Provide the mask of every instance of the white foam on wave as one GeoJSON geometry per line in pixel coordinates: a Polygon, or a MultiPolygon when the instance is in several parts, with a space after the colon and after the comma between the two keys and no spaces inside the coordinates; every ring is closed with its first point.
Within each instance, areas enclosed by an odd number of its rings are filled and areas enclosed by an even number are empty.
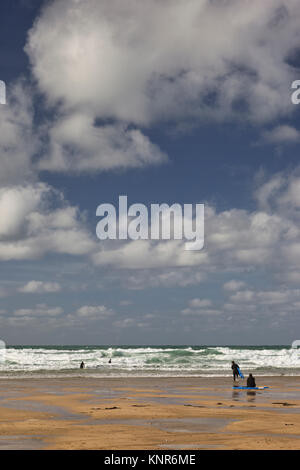
{"type": "Polygon", "coordinates": [[[235,360],[245,371],[250,370],[265,373],[287,373],[291,375],[300,372],[300,350],[285,347],[279,348],[265,347],[261,348],[233,347],[218,346],[214,347],[150,347],[82,347],[78,348],[72,347],[57,348],[53,347],[45,348],[41,347],[7,348],[6,361],[0,365],[0,374],[7,373],[47,371],[51,372],[58,371],[73,371],[77,370],[81,361],[85,362],[88,369],[98,372],[112,374],[128,373],[181,374],[190,374],[227,375],[230,370],[231,361],[235,360]],[[108,364],[108,358],[112,358],[112,364],[108,364]]]}

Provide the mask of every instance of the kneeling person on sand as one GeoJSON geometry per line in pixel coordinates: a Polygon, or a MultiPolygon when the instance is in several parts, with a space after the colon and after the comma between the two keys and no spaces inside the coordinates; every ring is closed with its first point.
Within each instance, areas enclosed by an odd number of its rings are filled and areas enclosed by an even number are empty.
{"type": "Polygon", "coordinates": [[[256,385],[255,378],[251,375],[253,374],[249,374],[249,377],[247,379],[247,387],[256,387],[256,385]]]}

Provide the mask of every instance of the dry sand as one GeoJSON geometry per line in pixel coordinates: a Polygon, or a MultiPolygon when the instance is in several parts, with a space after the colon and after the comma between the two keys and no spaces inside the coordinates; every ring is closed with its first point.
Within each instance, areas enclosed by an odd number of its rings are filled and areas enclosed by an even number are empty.
{"type": "Polygon", "coordinates": [[[300,377],[258,378],[259,385],[270,386],[269,390],[252,392],[232,390],[231,378],[157,378],[95,379],[84,378],[40,379],[2,379],[0,395],[0,449],[152,449],[300,449],[300,377]]]}

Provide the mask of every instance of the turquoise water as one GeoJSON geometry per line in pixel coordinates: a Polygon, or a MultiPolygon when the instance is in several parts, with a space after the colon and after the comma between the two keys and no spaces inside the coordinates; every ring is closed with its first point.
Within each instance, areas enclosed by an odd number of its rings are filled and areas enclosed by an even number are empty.
{"type": "Polygon", "coordinates": [[[72,376],[82,375],[118,377],[133,376],[231,376],[231,361],[235,360],[240,366],[244,373],[253,372],[257,375],[300,375],[300,350],[293,349],[289,346],[173,346],[168,346],[28,346],[9,346],[3,353],[0,363],[0,377],[29,376],[61,376],[65,375],[72,376]],[[82,360],[87,367],[82,371],[78,368],[82,360]]]}

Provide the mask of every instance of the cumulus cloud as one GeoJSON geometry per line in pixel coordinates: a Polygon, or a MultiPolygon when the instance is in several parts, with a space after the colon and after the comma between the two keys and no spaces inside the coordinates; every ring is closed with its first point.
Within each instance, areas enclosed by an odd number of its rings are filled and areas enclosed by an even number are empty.
{"type": "Polygon", "coordinates": [[[255,193],[255,197],[257,200],[260,207],[266,212],[270,214],[277,214],[278,216],[295,222],[299,220],[300,195],[300,168],[296,167],[292,172],[283,172],[275,175],[265,182],[261,183],[255,193]]]}
{"type": "Polygon", "coordinates": [[[215,116],[239,113],[238,100],[246,100],[248,115],[257,120],[269,119],[278,113],[291,111],[290,102],[283,99],[289,92],[285,87],[290,85],[291,70],[287,60],[299,43],[298,23],[300,12],[296,0],[286,3],[279,0],[264,3],[257,0],[244,4],[235,0],[224,2],[192,1],[149,1],[146,5],[134,0],[124,3],[117,0],[61,1],[57,0],[46,6],[30,32],[26,49],[40,87],[52,104],[62,101],[65,109],[82,109],[91,108],[98,117],[109,117],[124,121],[145,124],[156,118],[177,119],[184,114],[211,113],[215,116]],[[210,94],[213,101],[208,100],[210,94]]]}
{"type": "Polygon", "coordinates": [[[50,307],[45,304],[39,304],[34,308],[26,308],[18,309],[13,312],[15,316],[20,317],[37,317],[44,316],[48,317],[61,315],[63,313],[63,309],[60,307],[50,307]]]}
{"type": "Polygon", "coordinates": [[[189,306],[193,308],[196,308],[207,307],[211,306],[211,301],[208,299],[202,299],[196,298],[189,301],[189,306]]]}
{"type": "Polygon", "coordinates": [[[204,308],[186,308],[181,311],[181,314],[185,316],[201,316],[218,315],[222,314],[222,311],[219,309],[208,308],[202,307],[204,308]]]}
{"type": "Polygon", "coordinates": [[[126,242],[116,249],[103,249],[93,255],[93,261],[98,266],[104,266],[106,265],[117,266],[122,269],[132,269],[159,268],[174,267],[195,266],[207,263],[207,255],[201,251],[197,252],[186,251],[184,247],[184,241],[173,240],[165,241],[140,240],[126,242]]]}
{"type": "Polygon", "coordinates": [[[255,198],[257,201],[260,208],[265,211],[268,212],[272,211],[271,203],[273,202],[274,198],[278,198],[278,193],[286,182],[286,180],[283,175],[275,175],[266,182],[260,185],[256,190],[255,194],[255,198]]]}
{"type": "MultiPolygon", "coordinates": [[[[279,0],[266,3],[255,0],[245,6],[235,0],[226,2],[182,0],[166,1],[149,0],[146,5],[134,0],[128,2],[87,0],[56,0],[45,4],[29,33],[26,47],[36,84],[54,111],[45,123],[38,128],[34,123],[32,90],[20,81],[8,90],[8,104],[1,107],[0,122],[0,155],[1,167],[0,184],[18,184],[22,180],[33,181],[41,170],[70,173],[94,172],[137,167],[165,162],[168,156],[147,137],[146,127],[165,121],[177,126],[210,120],[247,119],[253,122],[267,122],[293,112],[289,94],[294,71],[291,60],[299,44],[299,4],[294,0],[286,4],[279,0]]],[[[300,133],[290,125],[282,125],[264,133],[264,138],[272,143],[297,141],[300,133]]]]}
{"type": "Polygon", "coordinates": [[[0,187],[4,185],[18,184],[26,180],[35,180],[35,172],[32,167],[32,158],[39,148],[39,141],[38,132],[34,130],[33,122],[34,116],[33,105],[31,97],[32,93],[29,87],[26,87],[23,81],[20,81],[10,86],[7,95],[7,104],[1,105],[0,120],[0,162],[1,166],[0,177],[0,187]]]}
{"type": "MultiPolygon", "coordinates": [[[[274,253],[280,251],[281,255],[290,256],[289,249],[297,253],[297,247],[299,230],[294,222],[283,213],[252,212],[233,209],[219,213],[211,206],[206,206],[205,241],[204,251],[185,251],[185,240],[145,240],[118,242],[113,243],[96,242],[86,229],[81,215],[76,207],[68,205],[61,195],[45,184],[21,186],[0,189],[0,258],[4,260],[15,259],[33,259],[52,253],[89,256],[97,266],[112,266],[124,269],[135,269],[187,267],[201,267],[194,281],[199,282],[204,274],[217,269],[230,270],[240,267],[246,269],[252,266],[261,266],[274,263],[274,253]]],[[[170,269],[161,273],[157,280],[164,285],[191,285],[193,281],[191,277],[170,269]]],[[[297,180],[293,178],[284,192],[278,198],[280,205],[287,204],[286,199],[297,204],[297,180]]],[[[277,253],[276,259],[280,260],[277,253]]]]}
{"type": "Polygon", "coordinates": [[[224,309],[232,313],[251,315],[261,315],[284,316],[288,315],[291,316],[298,314],[300,303],[300,289],[286,289],[282,287],[278,287],[276,290],[260,290],[258,289],[239,291],[230,297],[229,302],[224,304],[224,309]]]}
{"type": "Polygon", "coordinates": [[[60,284],[56,282],[48,282],[36,281],[32,280],[27,283],[23,286],[19,288],[19,292],[24,293],[34,293],[38,294],[47,293],[53,293],[61,291],[61,287],[62,288],[60,284]]]}
{"type": "Polygon", "coordinates": [[[112,310],[108,308],[103,305],[91,306],[85,305],[76,310],[76,314],[78,317],[85,318],[105,318],[113,315],[114,314],[113,310],[112,310]]]}
{"type": "Polygon", "coordinates": [[[205,211],[205,240],[204,249],[200,251],[185,251],[185,240],[175,240],[163,241],[149,240],[127,241],[114,248],[108,245],[102,245],[102,249],[93,255],[93,260],[97,266],[109,265],[133,269],[179,267],[201,267],[204,274],[218,269],[227,270],[233,270],[238,267],[261,266],[271,262],[274,254],[274,250],[278,248],[278,244],[286,237],[286,232],[290,227],[290,234],[294,226],[293,222],[275,214],[269,214],[262,211],[258,212],[252,212],[234,209],[218,213],[215,208],[207,205],[205,211]]]}
{"type": "Polygon", "coordinates": [[[182,288],[199,284],[205,280],[205,273],[199,272],[199,270],[187,268],[165,269],[162,268],[157,270],[139,270],[138,273],[126,273],[121,282],[126,288],[134,290],[139,290],[151,287],[182,287],[182,288]]]}
{"type": "Polygon", "coordinates": [[[50,147],[46,156],[38,161],[37,166],[39,170],[45,170],[57,172],[80,173],[103,171],[119,168],[132,168],[161,163],[167,160],[167,156],[138,129],[130,129],[125,126],[117,125],[96,126],[91,116],[76,114],[60,120],[49,131],[50,147]]]}
{"type": "MultiPolygon", "coordinates": [[[[241,312],[243,305],[248,304],[247,311],[255,312],[255,305],[270,312],[272,305],[278,305],[282,295],[262,293],[258,294],[259,290],[250,287],[248,279],[250,272],[269,277],[274,284],[279,284],[278,291],[283,292],[282,282],[286,283],[286,290],[290,292],[289,283],[297,284],[300,278],[299,267],[300,255],[299,202],[299,192],[300,184],[299,171],[295,171],[291,174],[280,173],[263,182],[256,190],[255,195],[258,205],[257,210],[230,209],[218,212],[216,208],[209,205],[205,207],[205,237],[204,250],[197,252],[184,251],[184,241],[176,240],[165,241],[159,240],[147,240],[101,243],[98,251],[92,254],[92,259],[96,266],[101,267],[109,266],[114,269],[125,271],[120,276],[121,285],[131,289],[142,289],[152,287],[192,286],[216,278],[216,274],[222,273],[226,275],[228,280],[223,283],[223,295],[227,293],[232,296],[224,305],[226,311],[241,312]]],[[[196,308],[189,304],[182,314],[187,315],[196,315],[196,309],[200,315],[204,312],[217,313],[220,309],[208,305],[196,308]]],[[[288,300],[280,305],[288,305],[288,300]]]]}
{"type": "Polygon", "coordinates": [[[245,286],[245,282],[241,281],[233,280],[231,280],[224,283],[223,288],[224,290],[229,291],[235,291],[240,289],[245,286]]]}
{"type": "Polygon", "coordinates": [[[255,296],[255,292],[250,290],[246,290],[242,291],[239,291],[237,292],[233,295],[230,298],[231,301],[244,302],[248,302],[254,300],[255,296]]]}
{"type": "MultiPolygon", "coordinates": [[[[245,3],[236,1],[151,0],[147,2],[107,0],[56,0],[46,3],[29,34],[26,48],[38,89],[43,93],[50,110],[47,121],[37,132],[33,132],[34,113],[30,91],[20,82],[8,91],[9,105],[1,108],[0,121],[0,260],[34,259],[51,254],[84,255],[98,266],[137,270],[153,270],[147,275],[136,273],[128,275],[128,287],[139,288],[146,286],[193,286],[214,273],[227,272],[232,277],[252,269],[270,270],[280,278],[298,283],[300,252],[299,235],[300,175],[276,175],[256,189],[257,210],[232,209],[221,211],[211,205],[206,206],[205,247],[201,252],[187,252],[182,241],[157,241],[143,240],[112,244],[96,243],[85,227],[79,210],[65,201],[62,195],[43,183],[36,183],[37,173],[43,170],[68,173],[95,172],[120,168],[131,168],[164,162],[168,157],[148,137],[150,126],[167,123],[175,125],[215,121],[248,120],[253,124],[268,124],[269,130],[263,133],[265,140],[274,144],[296,142],[300,131],[289,125],[274,126],[273,120],[290,114],[295,110],[290,101],[290,87],[294,72],[290,58],[297,50],[300,38],[299,25],[300,9],[297,0],[264,2],[257,0],[245,3]],[[41,136],[44,148],[40,151],[41,136]]],[[[247,289],[243,282],[231,280],[224,284],[224,289],[231,297],[226,309],[239,309],[244,302],[251,311],[251,302],[268,307],[292,300],[295,307],[299,301],[296,292],[285,298],[283,290],[263,292],[247,289]]],[[[221,312],[205,299],[192,299],[182,315],[215,314],[221,312]]],[[[80,324],[81,319],[109,317],[107,307],[86,305],[76,310],[72,317],[80,324]]],[[[50,287],[33,280],[20,289],[29,292],[49,292],[50,287]]],[[[35,309],[19,309],[16,317],[36,316],[34,312],[48,312],[48,306],[40,306],[35,309]]],[[[130,325],[131,319],[124,319],[120,325],[130,325]]]]}
{"type": "Polygon", "coordinates": [[[68,205],[61,194],[45,184],[40,183],[33,185],[6,187],[0,189],[0,260],[36,259],[50,253],[56,253],[74,255],[86,255],[94,249],[94,242],[85,227],[79,211],[76,207],[68,205]]]}
{"type": "MultiPolygon", "coordinates": [[[[153,124],[168,122],[177,126],[211,120],[221,121],[241,118],[257,123],[263,123],[294,112],[290,102],[290,85],[294,74],[290,59],[299,45],[299,25],[300,10],[297,0],[265,2],[254,0],[246,5],[235,0],[223,2],[183,0],[167,1],[148,0],[147,4],[132,0],[125,3],[118,0],[65,0],[56,0],[45,5],[29,33],[26,48],[37,85],[46,98],[48,104],[55,109],[54,118],[49,121],[47,131],[49,146],[36,162],[39,170],[70,172],[91,172],[161,163],[166,160],[166,155],[147,138],[145,129],[153,124]]],[[[283,126],[269,134],[269,138],[290,140],[295,138],[295,130],[283,126]]]]}
{"type": "Polygon", "coordinates": [[[300,138],[300,132],[295,128],[291,126],[287,125],[279,125],[271,130],[263,132],[263,140],[268,143],[275,144],[284,144],[295,143],[299,142],[300,138]]]}
{"type": "Polygon", "coordinates": [[[222,314],[222,310],[217,308],[213,308],[213,305],[211,300],[210,299],[200,298],[195,298],[188,301],[188,307],[182,310],[181,311],[181,315],[186,316],[211,316],[218,315],[222,314]]]}
{"type": "Polygon", "coordinates": [[[131,318],[126,318],[118,320],[117,320],[113,323],[114,327],[119,328],[117,329],[134,328],[145,328],[149,327],[149,323],[141,321],[137,320],[139,319],[131,318]]]}

